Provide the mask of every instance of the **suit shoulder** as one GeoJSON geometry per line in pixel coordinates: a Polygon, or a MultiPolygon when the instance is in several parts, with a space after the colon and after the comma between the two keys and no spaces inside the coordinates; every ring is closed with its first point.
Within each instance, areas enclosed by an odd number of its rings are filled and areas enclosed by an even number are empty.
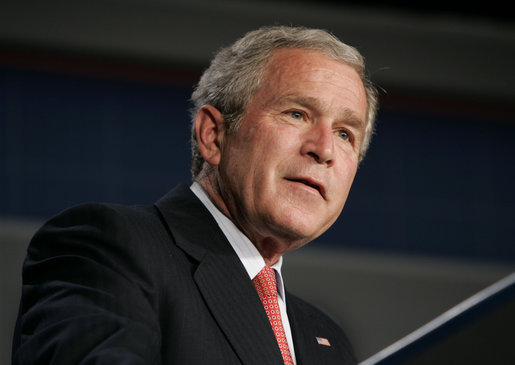
{"type": "Polygon", "coordinates": [[[80,363],[79,359],[89,351],[88,359],[109,358],[114,355],[129,359],[132,353],[151,363],[159,353],[160,329],[158,319],[160,300],[157,289],[160,285],[159,260],[164,260],[163,245],[139,233],[138,221],[148,221],[144,225],[149,236],[156,235],[158,217],[146,208],[138,208],[109,204],[92,204],[88,203],[69,208],[49,220],[34,236],[29,246],[23,267],[23,286],[18,321],[13,342],[13,363],[47,363],[51,352],[56,363],[80,363]]]}
{"type": "Polygon", "coordinates": [[[156,227],[163,226],[156,209],[152,206],[127,206],[119,204],[103,203],[83,203],[64,210],[48,220],[36,233],[35,238],[41,235],[59,233],[59,234],[79,232],[88,233],[94,235],[106,235],[115,238],[122,238],[126,240],[129,236],[137,235],[139,231],[154,231],[156,227]]]}
{"type": "Polygon", "coordinates": [[[125,206],[116,204],[94,203],[85,203],[67,209],[48,220],[34,235],[28,247],[26,265],[53,257],[73,256],[78,257],[84,257],[110,265],[119,267],[119,263],[125,263],[123,267],[147,260],[156,260],[164,256],[163,252],[169,245],[169,236],[158,214],[153,206],[125,206]]]}
{"type": "Polygon", "coordinates": [[[66,209],[62,211],[48,220],[45,225],[67,226],[89,222],[93,223],[97,222],[100,224],[107,222],[111,224],[121,224],[135,218],[139,219],[146,218],[149,220],[155,219],[157,214],[152,206],[132,206],[110,203],[82,203],[66,209]]]}

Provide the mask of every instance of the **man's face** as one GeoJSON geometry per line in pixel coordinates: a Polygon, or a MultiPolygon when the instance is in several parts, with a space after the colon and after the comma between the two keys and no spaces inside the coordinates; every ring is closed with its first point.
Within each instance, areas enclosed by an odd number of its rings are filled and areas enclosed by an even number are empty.
{"type": "Polygon", "coordinates": [[[275,52],[265,71],[262,86],[250,101],[237,132],[224,135],[222,140],[218,182],[222,196],[230,216],[253,242],[269,238],[281,241],[285,251],[296,248],[319,236],[331,226],[339,215],[344,205],[357,169],[360,146],[363,139],[366,116],[366,98],[363,85],[355,70],[316,51],[293,49],[283,49],[275,52]]]}

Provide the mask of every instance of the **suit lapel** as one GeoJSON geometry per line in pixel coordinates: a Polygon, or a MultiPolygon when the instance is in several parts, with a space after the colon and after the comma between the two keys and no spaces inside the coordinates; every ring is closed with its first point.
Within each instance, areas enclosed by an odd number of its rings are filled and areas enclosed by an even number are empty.
{"type": "Polygon", "coordinates": [[[188,187],[181,186],[173,190],[156,204],[168,225],[179,247],[198,261],[198,266],[193,276],[198,288],[214,318],[239,357],[244,364],[282,364],[282,358],[270,324],[252,283],[245,269],[211,215],[188,187]]]}
{"type": "Polygon", "coordinates": [[[244,364],[270,364],[281,363],[282,359],[273,332],[254,287],[247,273],[238,261],[238,266],[233,261],[233,257],[208,254],[200,264],[194,276],[200,290],[214,317],[244,364]]]}
{"type": "Polygon", "coordinates": [[[304,318],[301,320],[302,316],[299,317],[299,309],[296,307],[295,302],[287,292],[286,299],[288,317],[292,334],[295,350],[297,365],[313,364],[317,364],[319,360],[316,357],[313,348],[316,344],[314,335],[312,331],[306,330],[306,328],[311,322],[304,318]]]}

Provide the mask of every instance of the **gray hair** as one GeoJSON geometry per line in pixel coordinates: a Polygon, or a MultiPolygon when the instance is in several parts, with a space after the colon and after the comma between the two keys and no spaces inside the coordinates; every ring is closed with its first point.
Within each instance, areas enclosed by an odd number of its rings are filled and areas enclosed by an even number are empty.
{"type": "Polygon", "coordinates": [[[272,26],[258,29],[248,33],[231,45],[220,50],[215,56],[201,77],[191,99],[193,106],[191,110],[192,124],[192,136],[191,140],[192,154],[192,175],[194,180],[202,169],[204,161],[200,153],[197,143],[194,122],[199,109],[205,105],[212,105],[220,111],[224,118],[226,132],[231,133],[237,130],[248,103],[261,86],[263,74],[273,51],[283,48],[290,48],[314,50],[319,51],[327,56],[344,63],[356,70],[362,81],[365,89],[367,101],[367,116],[365,134],[360,151],[360,162],[368,149],[374,128],[374,124],[377,108],[377,93],[376,89],[366,75],[364,60],[360,53],[353,47],[343,43],[325,30],[300,27],[272,26]]]}

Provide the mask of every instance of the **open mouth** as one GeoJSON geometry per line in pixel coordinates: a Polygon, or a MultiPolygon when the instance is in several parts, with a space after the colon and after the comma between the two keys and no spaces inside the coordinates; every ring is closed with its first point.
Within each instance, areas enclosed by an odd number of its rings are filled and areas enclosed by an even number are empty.
{"type": "Polygon", "coordinates": [[[305,185],[317,190],[321,196],[325,198],[323,188],[322,186],[311,180],[300,178],[287,178],[286,180],[294,182],[301,183],[305,185]]]}

